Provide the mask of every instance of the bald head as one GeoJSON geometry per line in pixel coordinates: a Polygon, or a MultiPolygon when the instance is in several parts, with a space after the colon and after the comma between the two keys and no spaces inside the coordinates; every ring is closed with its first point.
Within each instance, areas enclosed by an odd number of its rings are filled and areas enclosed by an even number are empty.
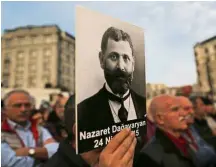
{"type": "Polygon", "coordinates": [[[153,114],[154,119],[157,126],[159,128],[166,132],[168,132],[176,136],[179,136],[180,132],[187,129],[188,127],[186,120],[185,122],[186,113],[181,106],[180,102],[179,101],[175,96],[167,95],[162,95],[155,97],[152,101],[150,105],[150,109],[153,114]]]}
{"type": "Polygon", "coordinates": [[[165,112],[167,108],[168,107],[172,105],[173,101],[175,101],[176,100],[174,96],[166,95],[159,95],[152,99],[149,109],[149,112],[151,112],[153,116],[153,119],[155,119],[155,115],[156,116],[158,112],[165,112]]]}

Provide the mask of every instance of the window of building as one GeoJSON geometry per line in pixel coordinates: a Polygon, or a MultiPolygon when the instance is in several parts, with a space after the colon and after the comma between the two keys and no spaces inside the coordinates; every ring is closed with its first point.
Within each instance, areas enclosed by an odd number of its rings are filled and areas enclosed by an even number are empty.
{"type": "Polygon", "coordinates": [[[19,60],[24,59],[24,52],[18,52],[17,55],[17,59],[21,59],[19,60]]]}
{"type": "Polygon", "coordinates": [[[29,70],[32,71],[36,71],[36,64],[31,64],[33,65],[29,65],[29,70]]]}
{"type": "Polygon", "coordinates": [[[45,56],[50,56],[51,54],[51,50],[47,48],[43,50],[44,57],[45,56]]]}
{"type": "Polygon", "coordinates": [[[202,87],[202,83],[200,79],[199,82],[199,86],[202,87]]]}
{"type": "Polygon", "coordinates": [[[5,65],[9,65],[10,63],[10,59],[5,59],[4,62],[5,65]]]}
{"type": "Polygon", "coordinates": [[[209,52],[208,48],[205,48],[205,53],[208,54],[209,52]]]}
{"type": "Polygon", "coordinates": [[[45,35],[44,36],[44,42],[46,43],[50,43],[52,40],[52,36],[49,34],[45,35]]]}
{"type": "Polygon", "coordinates": [[[17,65],[16,67],[16,71],[19,72],[24,71],[24,66],[22,65],[17,65]]]}
{"type": "Polygon", "coordinates": [[[49,64],[45,61],[43,63],[43,69],[45,70],[49,70],[50,68],[49,64]]]}
{"type": "Polygon", "coordinates": [[[69,53],[67,56],[66,54],[66,59],[68,63],[70,63],[70,59],[71,61],[69,53]]]}
{"type": "Polygon", "coordinates": [[[43,75],[42,78],[43,82],[46,83],[50,82],[50,75],[43,75]]]}
{"type": "Polygon", "coordinates": [[[15,86],[13,87],[18,88],[22,87],[22,83],[15,82],[15,86]]]}
{"type": "Polygon", "coordinates": [[[15,84],[17,87],[21,87],[23,83],[23,79],[22,76],[16,76],[15,79],[15,84]]]}
{"type": "Polygon", "coordinates": [[[9,88],[9,78],[8,77],[4,77],[3,82],[3,87],[7,88],[8,86],[9,88]]]}
{"type": "Polygon", "coordinates": [[[63,85],[65,85],[65,81],[64,78],[62,78],[61,83],[63,85]]]}
{"type": "Polygon", "coordinates": [[[68,43],[69,42],[65,41],[63,43],[65,49],[69,48],[68,47],[68,43]]]}
{"type": "Polygon", "coordinates": [[[25,37],[23,36],[19,36],[17,37],[18,41],[18,44],[21,45],[25,43],[25,37]]]}
{"type": "Polygon", "coordinates": [[[9,64],[5,64],[3,69],[3,73],[5,73],[9,74],[10,72],[10,65],[9,64]]]}
{"type": "Polygon", "coordinates": [[[4,60],[4,68],[8,68],[8,67],[10,64],[10,58],[8,54],[6,54],[4,60]]]}
{"type": "Polygon", "coordinates": [[[29,54],[30,56],[30,61],[32,59],[36,59],[37,57],[37,51],[35,50],[31,50],[29,54]]]}
{"type": "Polygon", "coordinates": [[[32,75],[28,77],[28,87],[35,87],[36,85],[36,76],[32,76],[32,75]]]}
{"type": "Polygon", "coordinates": [[[11,38],[6,38],[5,41],[5,46],[7,47],[11,46],[12,40],[11,38]]]}
{"type": "Polygon", "coordinates": [[[35,44],[39,42],[39,36],[37,35],[32,35],[31,37],[33,45],[34,44],[35,44]]]}
{"type": "Polygon", "coordinates": [[[74,49],[74,45],[72,44],[70,44],[70,49],[73,53],[74,49]]]}
{"type": "Polygon", "coordinates": [[[51,62],[51,57],[47,57],[47,56],[43,58],[43,63],[48,64],[51,62]]]}

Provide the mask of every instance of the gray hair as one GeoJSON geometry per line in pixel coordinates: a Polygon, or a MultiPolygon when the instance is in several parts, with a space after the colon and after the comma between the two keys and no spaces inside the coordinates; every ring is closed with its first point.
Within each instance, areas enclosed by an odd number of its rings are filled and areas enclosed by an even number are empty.
{"type": "Polygon", "coordinates": [[[18,89],[15,90],[13,90],[7,93],[4,97],[3,102],[4,100],[4,105],[7,106],[8,104],[8,100],[10,96],[16,93],[20,93],[24,94],[28,96],[30,100],[32,105],[34,104],[33,101],[33,97],[29,94],[30,93],[24,90],[18,89]]]}

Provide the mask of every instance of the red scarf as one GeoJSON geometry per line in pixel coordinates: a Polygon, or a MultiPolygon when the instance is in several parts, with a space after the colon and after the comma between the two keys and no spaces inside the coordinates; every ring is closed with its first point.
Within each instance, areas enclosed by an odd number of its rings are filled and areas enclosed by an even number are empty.
{"type": "MultiPolygon", "coordinates": [[[[21,142],[23,147],[25,147],[25,145],[21,138],[14,129],[12,129],[8,123],[7,119],[4,119],[1,126],[2,130],[2,131],[9,132],[16,134],[19,139],[21,142]]],[[[33,135],[33,137],[35,141],[36,145],[38,145],[39,133],[37,127],[37,122],[34,120],[30,120],[31,124],[31,125],[30,129],[33,135]]]]}
{"type": "MultiPolygon", "coordinates": [[[[188,154],[188,147],[187,145],[188,141],[184,138],[181,136],[178,138],[175,137],[169,133],[165,133],[168,137],[175,145],[187,158],[188,154]]],[[[190,131],[189,130],[187,131],[186,132],[188,136],[192,141],[193,146],[197,149],[198,149],[198,147],[195,141],[195,140],[192,135],[190,131]]]]}

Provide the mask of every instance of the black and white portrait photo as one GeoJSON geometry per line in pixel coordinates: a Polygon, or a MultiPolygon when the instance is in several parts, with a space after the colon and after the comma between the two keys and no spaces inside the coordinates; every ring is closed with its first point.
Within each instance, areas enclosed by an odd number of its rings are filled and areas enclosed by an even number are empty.
{"type": "MultiPolygon", "coordinates": [[[[133,25],[119,21],[119,20],[80,8],[81,9],[77,9],[76,37],[76,87],[77,95],[76,99],[77,109],[77,115],[78,147],[82,147],[81,150],[86,148],[89,143],[84,141],[111,135],[117,132],[118,126],[114,127],[111,125],[117,125],[121,123],[136,122],[133,120],[144,120],[146,111],[145,84],[145,70],[144,47],[144,34],[142,29],[133,25]]],[[[141,124],[136,126],[141,126],[141,124]]]]}

